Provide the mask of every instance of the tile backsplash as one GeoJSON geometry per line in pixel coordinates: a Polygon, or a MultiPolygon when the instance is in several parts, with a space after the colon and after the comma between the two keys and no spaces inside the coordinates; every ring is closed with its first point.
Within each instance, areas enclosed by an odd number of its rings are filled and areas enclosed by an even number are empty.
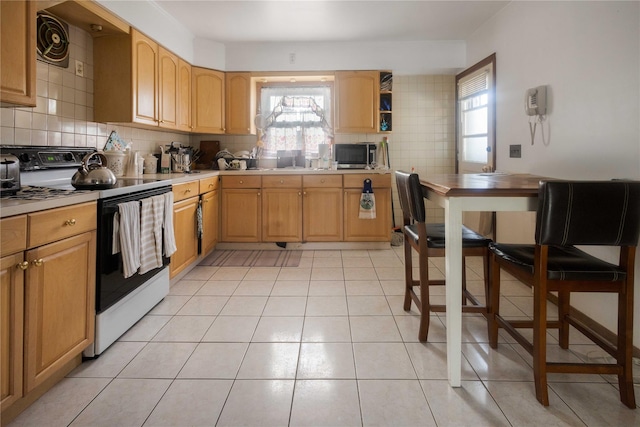
{"type": "Polygon", "coordinates": [[[75,146],[102,148],[112,130],[117,131],[120,136],[127,141],[133,141],[133,148],[142,152],[158,152],[158,144],[167,144],[173,141],[189,144],[189,135],[185,134],[134,128],[126,124],[98,123],[93,121],[93,40],[90,34],[74,26],[69,26],[70,52],[69,68],[62,68],[46,63],[38,59],[36,66],[36,86],[37,102],[34,108],[0,108],[0,144],[12,145],[75,146]],[[84,63],[84,77],[75,75],[75,60],[84,63]]]}

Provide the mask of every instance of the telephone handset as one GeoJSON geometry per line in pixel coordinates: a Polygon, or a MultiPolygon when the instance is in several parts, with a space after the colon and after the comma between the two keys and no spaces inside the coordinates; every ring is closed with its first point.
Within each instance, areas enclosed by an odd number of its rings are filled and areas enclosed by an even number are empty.
{"type": "MultiPolygon", "coordinates": [[[[531,145],[535,144],[534,143],[537,124],[539,122],[542,128],[546,115],[547,108],[546,95],[547,89],[545,85],[532,88],[527,90],[525,94],[525,113],[529,116],[536,116],[538,117],[529,119],[529,123],[531,138],[531,145]]],[[[543,143],[544,141],[544,132],[543,134],[543,143]]]]}
{"type": "Polygon", "coordinates": [[[546,114],[546,86],[540,86],[526,90],[525,97],[525,111],[527,115],[532,116],[542,116],[546,114]]]}

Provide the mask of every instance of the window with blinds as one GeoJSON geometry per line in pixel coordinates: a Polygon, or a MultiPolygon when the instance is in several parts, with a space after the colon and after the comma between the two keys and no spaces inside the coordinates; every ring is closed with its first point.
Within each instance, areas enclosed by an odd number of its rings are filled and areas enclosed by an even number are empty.
{"type": "Polygon", "coordinates": [[[492,149],[492,142],[489,138],[489,101],[491,84],[492,68],[491,64],[461,78],[458,82],[459,126],[459,139],[460,161],[464,162],[488,164],[488,154],[492,149]]]}

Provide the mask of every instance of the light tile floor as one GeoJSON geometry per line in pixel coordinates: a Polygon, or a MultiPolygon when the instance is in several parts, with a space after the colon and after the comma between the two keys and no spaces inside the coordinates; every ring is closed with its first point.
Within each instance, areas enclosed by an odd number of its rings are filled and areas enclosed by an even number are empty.
{"type": "MultiPolygon", "coordinates": [[[[549,408],[542,407],[534,397],[530,356],[509,338],[503,338],[497,350],[489,349],[485,321],[478,315],[464,315],[462,388],[450,388],[446,379],[445,315],[433,315],[427,344],[417,341],[418,312],[403,312],[403,266],[401,248],[375,251],[306,251],[298,268],[233,268],[197,267],[171,288],[171,294],[97,359],[85,362],[18,417],[10,426],[259,426],[553,426],[640,426],[640,409],[631,411],[619,402],[615,378],[593,375],[551,375],[549,408]]],[[[517,318],[530,315],[531,290],[504,275],[502,312],[517,318]]],[[[574,331],[569,352],[550,347],[549,354],[563,360],[597,359],[607,356],[574,331]]],[[[480,260],[468,262],[469,286],[482,294],[480,260]]],[[[430,275],[443,277],[443,259],[435,259],[431,266],[430,275]]],[[[436,287],[434,300],[442,300],[444,289],[436,287]]],[[[636,398],[640,406],[640,386],[636,386],[636,398]]]]}

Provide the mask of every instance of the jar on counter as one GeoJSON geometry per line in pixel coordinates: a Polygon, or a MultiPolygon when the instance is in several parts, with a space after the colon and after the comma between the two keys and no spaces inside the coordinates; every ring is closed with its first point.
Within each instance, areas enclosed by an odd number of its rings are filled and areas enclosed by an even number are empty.
{"type": "Polygon", "coordinates": [[[144,157],[144,174],[153,174],[157,173],[157,164],[158,160],[156,156],[150,153],[144,157]]]}

